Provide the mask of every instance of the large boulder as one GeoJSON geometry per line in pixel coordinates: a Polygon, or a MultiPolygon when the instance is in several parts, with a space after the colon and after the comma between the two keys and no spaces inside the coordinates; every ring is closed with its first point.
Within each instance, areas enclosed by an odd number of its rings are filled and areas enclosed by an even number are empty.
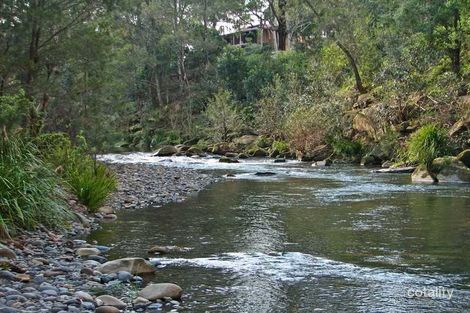
{"type": "Polygon", "coordinates": [[[251,156],[254,157],[264,157],[268,156],[268,154],[266,150],[262,148],[253,148],[255,149],[251,149],[248,151],[251,156]]]}
{"type": "Polygon", "coordinates": [[[202,155],[204,154],[202,150],[199,148],[195,146],[191,147],[186,151],[188,154],[195,155],[202,155]]]}
{"type": "Polygon", "coordinates": [[[353,119],[352,124],[353,129],[361,133],[366,133],[370,139],[371,138],[376,139],[378,135],[377,125],[375,121],[367,114],[364,112],[360,112],[362,113],[357,113],[353,119]]]}
{"type": "Polygon", "coordinates": [[[138,296],[148,300],[153,301],[164,298],[168,297],[174,299],[180,299],[182,295],[183,291],[181,287],[175,284],[169,283],[160,283],[156,284],[150,284],[148,285],[138,293],[138,296]]]}
{"type": "Polygon", "coordinates": [[[234,139],[233,142],[238,145],[243,146],[247,146],[251,145],[258,140],[258,136],[252,135],[244,135],[244,136],[237,138],[234,139]]]}
{"type": "Polygon", "coordinates": [[[311,151],[305,153],[301,151],[296,151],[296,156],[299,161],[309,162],[314,161],[314,162],[321,161],[327,159],[331,156],[332,151],[330,147],[327,145],[320,145],[316,147],[311,151]]]}
{"type": "Polygon", "coordinates": [[[372,154],[368,154],[361,159],[361,166],[371,167],[374,166],[381,166],[382,164],[382,159],[377,156],[372,154]]]}
{"type": "Polygon", "coordinates": [[[119,259],[106,262],[97,268],[98,271],[105,274],[116,273],[120,271],[126,271],[135,275],[145,274],[150,273],[154,273],[155,269],[150,263],[142,258],[122,258],[124,259],[119,259]]]}
{"type": "Polygon", "coordinates": [[[174,146],[168,145],[164,145],[166,146],[163,146],[156,151],[153,156],[162,157],[166,156],[170,156],[177,153],[178,152],[176,148],[174,146]]]}
{"type": "Polygon", "coordinates": [[[231,146],[227,143],[218,143],[213,145],[211,152],[214,154],[220,155],[224,155],[228,152],[233,152],[233,150],[231,146]]]}
{"type": "Polygon", "coordinates": [[[441,157],[443,158],[438,158],[433,161],[432,166],[433,171],[437,173],[437,178],[439,182],[454,183],[470,183],[470,169],[461,161],[456,157],[441,157]]]}
{"type": "Polygon", "coordinates": [[[417,167],[412,174],[411,178],[413,183],[435,183],[435,181],[433,178],[433,177],[426,168],[425,166],[421,165],[417,167]]]}
{"type": "Polygon", "coordinates": [[[175,146],[175,148],[177,151],[177,153],[180,153],[185,152],[191,148],[190,146],[183,144],[179,144],[175,146]]]}
{"type": "Polygon", "coordinates": [[[469,149],[462,151],[458,156],[457,154],[457,159],[470,168],[470,149],[469,149]]]}

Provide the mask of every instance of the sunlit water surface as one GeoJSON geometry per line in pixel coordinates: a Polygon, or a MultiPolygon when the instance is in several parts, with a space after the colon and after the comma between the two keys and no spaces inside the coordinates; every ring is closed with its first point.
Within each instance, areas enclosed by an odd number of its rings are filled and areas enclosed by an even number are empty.
{"type": "Polygon", "coordinates": [[[146,252],[151,245],[175,245],[193,248],[190,252],[159,257],[160,265],[156,275],[150,279],[156,282],[175,282],[185,289],[181,311],[197,312],[470,312],[470,185],[411,185],[409,175],[375,174],[364,168],[334,166],[329,168],[315,168],[296,162],[274,164],[268,160],[253,160],[235,164],[221,164],[214,158],[195,159],[183,157],[155,158],[143,153],[127,155],[107,155],[100,158],[109,162],[140,163],[155,163],[167,166],[194,168],[213,172],[218,175],[233,173],[235,177],[225,178],[184,202],[140,210],[119,212],[117,222],[104,225],[88,238],[113,247],[109,254],[110,258],[133,256],[149,257],[146,252]],[[452,290],[452,297],[442,293],[437,296],[417,296],[413,291],[452,290]],[[260,177],[253,174],[262,171],[275,172],[276,176],[260,177]]]}

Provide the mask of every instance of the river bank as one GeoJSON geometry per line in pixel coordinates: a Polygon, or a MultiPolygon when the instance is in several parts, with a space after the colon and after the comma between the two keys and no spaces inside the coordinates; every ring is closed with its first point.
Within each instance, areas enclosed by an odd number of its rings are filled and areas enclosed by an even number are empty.
{"type": "MultiPolygon", "coordinates": [[[[137,291],[141,289],[142,277],[123,271],[105,274],[95,270],[107,261],[106,254],[110,248],[102,246],[97,242],[88,243],[82,239],[92,230],[99,227],[101,213],[93,216],[83,214],[83,208],[74,202],[70,204],[78,214],[77,222],[72,222],[68,231],[55,232],[42,228],[20,234],[11,240],[3,242],[0,248],[0,260],[2,267],[0,274],[0,312],[117,312],[121,310],[127,312],[155,312],[177,309],[179,303],[173,300],[152,302],[141,299],[133,304],[137,296],[137,291]],[[97,296],[108,295],[116,298],[105,298],[97,296]],[[112,304],[110,307],[103,304],[112,304]]],[[[215,177],[194,170],[170,168],[149,164],[115,164],[109,166],[114,170],[119,182],[118,189],[107,202],[113,210],[126,209],[138,209],[143,207],[158,206],[165,203],[181,201],[215,181],[215,177]]]]}

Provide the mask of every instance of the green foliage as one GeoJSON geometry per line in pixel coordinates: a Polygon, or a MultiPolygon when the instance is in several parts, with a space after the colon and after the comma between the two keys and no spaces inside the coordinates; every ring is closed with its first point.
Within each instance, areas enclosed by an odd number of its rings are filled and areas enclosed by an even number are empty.
{"type": "Polygon", "coordinates": [[[391,127],[387,127],[382,135],[375,144],[374,151],[374,155],[378,156],[382,159],[391,160],[396,160],[400,159],[401,148],[400,144],[399,133],[391,127]]]}
{"type": "Polygon", "coordinates": [[[20,228],[31,229],[40,224],[51,227],[64,226],[66,219],[70,217],[70,213],[68,212],[63,191],[60,186],[60,180],[37,155],[36,147],[32,144],[14,137],[9,139],[1,137],[0,142],[0,237],[7,236],[20,228]]]}
{"type": "Polygon", "coordinates": [[[274,141],[271,148],[272,150],[276,150],[281,153],[284,153],[289,151],[289,144],[285,141],[274,141]]]}
{"type": "Polygon", "coordinates": [[[150,148],[153,149],[160,145],[176,145],[182,143],[182,139],[180,135],[180,134],[175,131],[171,130],[168,130],[158,129],[152,139],[150,144],[150,148]]]}
{"type": "Polygon", "coordinates": [[[335,154],[344,158],[352,160],[357,160],[363,155],[364,149],[361,143],[357,141],[352,140],[345,138],[340,138],[336,139],[332,139],[330,143],[332,147],[335,154]]]}
{"type": "Polygon", "coordinates": [[[4,129],[8,132],[22,124],[23,124],[26,117],[27,112],[31,105],[29,101],[25,96],[24,92],[19,92],[18,94],[11,96],[0,96],[0,129],[4,129]]]}
{"type": "Polygon", "coordinates": [[[207,131],[210,137],[217,141],[221,140],[226,141],[231,133],[239,131],[243,123],[242,120],[241,115],[238,111],[235,104],[231,98],[230,92],[223,90],[219,90],[219,92],[214,95],[214,98],[210,99],[205,112],[205,115],[208,122],[208,126],[207,131]]]}
{"type": "Polygon", "coordinates": [[[68,166],[65,175],[65,180],[71,187],[74,193],[83,204],[86,205],[91,212],[95,212],[104,202],[110,193],[116,189],[117,183],[115,178],[105,165],[97,163],[88,158],[86,158],[79,162],[75,162],[73,166],[68,166]]]}
{"type": "Polygon", "coordinates": [[[318,112],[313,107],[300,107],[289,115],[286,125],[287,136],[291,147],[302,152],[309,152],[319,145],[323,144],[325,139],[326,133],[321,121],[318,117],[318,112]]]}
{"type": "Polygon", "coordinates": [[[449,151],[449,139],[445,130],[440,126],[436,124],[429,124],[422,127],[411,136],[408,142],[408,147],[407,154],[410,161],[419,163],[428,166],[431,164],[434,159],[446,155],[449,151]]]}
{"type": "Polygon", "coordinates": [[[253,104],[259,99],[267,93],[266,88],[272,85],[274,89],[282,86],[291,76],[304,77],[307,64],[307,57],[301,52],[293,51],[273,53],[269,46],[251,45],[246,48],[227,46],[217,62],[217,70],[221,84],[225,89],[230,91],[235,99],[243,103],[253,104]]]}
{"type": "Polygon", "coordinates": [[[113,174],[102,164],[96,162],[93,158],[86,154],[86,149],[87,145],[83,137],[79,136],[76,141],[81,145],[73,145],[67,135],[62,133],[51,133],[47,134],[42,134],[34,140],[38,145],[41,157],[56,170],[78,198],[92,212],[102,205],[110,193],[116,189],[117,185],[117,181],[113,174]]]}

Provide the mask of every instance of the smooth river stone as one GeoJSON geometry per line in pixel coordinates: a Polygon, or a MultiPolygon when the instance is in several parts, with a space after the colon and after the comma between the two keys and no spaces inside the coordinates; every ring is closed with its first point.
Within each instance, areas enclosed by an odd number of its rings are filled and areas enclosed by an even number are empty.
{"type": "Polygon", "coordinates": [[[139,292],[138,295],[141,297],[151,301],[168,297],[174,299],[180,299],[182,295],[183,291],[181,287],[175,284],[169,283],[160,283],[156,284],[150,284],[139,292]]]}
{"type": "Polygon", "coordinates": [[[80,248],[76,250],[76,254],[79,256],[95,256],[100,254],[101,253],[99,249],[93,248],[80,248]]]}
{"type": "Polygon", "coordinates": [[[121,311],[118,308],[110,306],[100,306],[102,307],[98,307],[95,311],[95,313],[118,313],[121,311]]]}
{"type": "Polygon", "coordinates": [[[96,298],[96,302],[98,306],[109,306],[114,307],[119,309],[123,309],[127,307],[127,305],[122,301],[112,296],[107,295],[103,295],[96,298]]]}
{"type": "Polygon", "coordinates": [[[98,267],[98,271],[105,274],[116,273],[121,271],[125,271],[135,275],[150,273],[154,273],[156,269],[152,266],[149,262],[142,258],[122,258],[124,259],[119,259],[107,262],[98,267]]]}

